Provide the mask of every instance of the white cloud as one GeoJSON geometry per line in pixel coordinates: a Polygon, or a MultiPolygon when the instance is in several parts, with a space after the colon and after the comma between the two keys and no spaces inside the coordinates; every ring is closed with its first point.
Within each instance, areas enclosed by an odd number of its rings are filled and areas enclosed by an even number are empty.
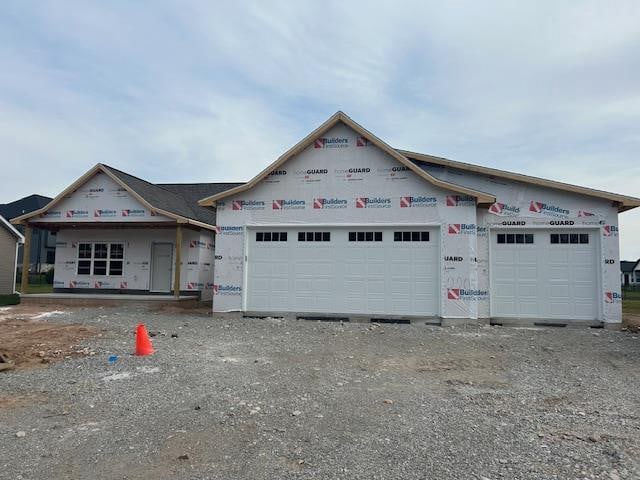
{"type": "MultiPolygon", "coordinates": [[[[0,202],[31,193],[55,194],[99,160],[153,181],[243,180],[249,178],[339,108],[395,146],[637,196],[640,105],[640,66],[635,57],[640,46],[639,3],[618,1],[614,9],[606,2],[359,2],[182,2],[65,2],[65,9],[53,1],[40,3],[6,2],[0,17],[0,136],[3,145],[2,168],[7,178],[0,202]],[[33,172],[26,190],[24,164],[33,172]]],[[[633,212],[621,215],[623,258],[640,257],[640,215],[633,212]]]]}

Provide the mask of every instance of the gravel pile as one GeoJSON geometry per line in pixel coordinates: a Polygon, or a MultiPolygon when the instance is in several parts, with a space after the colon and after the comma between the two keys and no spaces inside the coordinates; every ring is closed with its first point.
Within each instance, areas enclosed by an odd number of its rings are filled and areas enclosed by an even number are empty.
{"type": "Polygon", "coordinates": [[[138,309],[87,309],[52,317],[47,322],[76,322],[99,328],[103,336],[86,339],[84,346],[97,354],[66,360],[48,367],[0,373],[0,478],[241,479],[640,479],[640,338],[632,333],[588,329],[475,327],[444,328],[421,325],[358,324],[268,319],[216,318],[199,314],[149,312],[138,309]],[[148,357],[132,357],[135,324],[143,321],[152,333],[156,354],[148,357]]]}

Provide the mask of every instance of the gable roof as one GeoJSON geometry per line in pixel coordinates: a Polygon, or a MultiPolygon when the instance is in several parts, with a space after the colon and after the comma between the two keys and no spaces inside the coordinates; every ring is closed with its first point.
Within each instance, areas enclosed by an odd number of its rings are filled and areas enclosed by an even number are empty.
{"type": "Polygon", "coordinates": [[[2,216],[0,214],[0,227],[4,227],[11,234],[16,238],[19,243],[24,243],[24,238],[22,234],[16,230],[14,226],[7,220],[2,216]]]}
{"type": "Polygon", "coordinates": [[[200,189],[190,188],[189,184],[183,185],[177,184],[157,185],[104,164],[98,164],[91,169],[46,205],[39,209],[13,219],[12,223],[23,223],[30,218],[37,216],[47,211],[81,186],[96,174],[101,172],[107,175],[115,182],[125,189],[138,201],[151,211],[174,219],[179,223],[185,223],[209,229],[213,229],[215,225],[215,211],[200,206],[193,199],[193,190],[203,191],[207,194],[215,194],[230,184],[198,184],[200,189]]]}
{"type": "Polygon", "coordinates": [[[282,155],[274,162],[249,181],[232,189],[201,199],[198,203],[203,206],[213,206],[217,200],[249,190],[255,186],[271,172],[279,167],[294,156],[300,153],[320,137],[336,125],[342,123],[349,127],[412,171],[424,180],[436,186],[456,192],[471,196],[476,197],[481,204],[490,204],[495,202],[495,197],[488,193],[475,190],[446,181],[441,180],[431,175],[419,167],[400,152],[393,148],[364,128],[342,112],[338,111],[316,129],[282,155]]]}
{"type": "Polygon", "coordinates": [[[0,204],[0,215],[6,219],[10,219],[33,211],[42,208],[52,200],[52,198],[36,194],[33,194],[5,204],[0,204]]]}
{"type": "Polygon", "coordinates": [[[585,195],[604,199],[619,203],[619,213],[624,211],[640,206],[640,198],[622,195],[604,191],[526,175],[511,172],[452,160],[446,158],[404,150],[398,151],[411,160],[420,163],[428,163],[486,175],[493,177],[503,178],[516,181],[550,188],[585,195]]]}
{"type": "Polygon", "coordinates": [[[633,272],[640,261],[640,259],[636,261],[621,261],[620,264],[621,272],[626,273],[628,273],[633,272]]]}

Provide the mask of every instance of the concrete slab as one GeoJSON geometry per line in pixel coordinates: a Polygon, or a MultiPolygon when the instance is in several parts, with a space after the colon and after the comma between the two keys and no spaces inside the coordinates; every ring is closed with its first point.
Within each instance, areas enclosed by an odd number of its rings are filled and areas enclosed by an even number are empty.
{"type": "Polygon", "coordinates": [[[58,305],[81,306],[117,306],[123,303],[159,307],[167,305],[183,308],[198,308],[206,305],[210,305],[210,301],[204,302],[200,301],[197,297],[191,296],[181,296],[177,298],[171,295],[137,295],[115,294],[98,294],[49,293],[45,294],[29,294],[21,295],[21,303],[32,305],[58,305]]]}

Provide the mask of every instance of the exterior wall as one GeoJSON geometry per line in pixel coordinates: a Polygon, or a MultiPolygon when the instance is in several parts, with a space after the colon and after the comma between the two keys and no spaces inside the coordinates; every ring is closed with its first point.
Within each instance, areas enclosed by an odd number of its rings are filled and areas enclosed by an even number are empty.
{"type": "Polygon", "coordinates": [[[425,181],[384,152],[361,138],[349,128],[341,124],[336,126],[321,139],[290,160],[279,170],[274,172],[251,190],[219,202],[217,206],[218,230],[216,241],[216,263],[213,310],[220,311],[241,310],[244,283],[245,227],[249,225],[361,225],[365,224],[435,226],[440,227],[441,279],[441,298],[440,315],[444,317],[477,318],[478,301],[487,297],[487,291],[477,291],[477,265],[474,259],[476,246],[476,204],[474,199],[441,189],[425,181]],[[447,288],[464,288],[467,292],[466,299],[447,299],[447,288]],[[443,260],[462,256],[462,261],[443,260]]]}
{"type": "Polygon", "coordinates": [[[15,292],[17,238],[11,233],[0,223],[0,295],[11,294],[15,292]]]}
{"type": "Polygon", "coordinates": [[[102,172],[98,172],[80,188],[52,208],[40,217],[31,219],[30,223],[44,222],[49,223],[89,223],[102,222],[106,223],[115,222],[121,223],[126,222],[174,222],[170,218],[160,215],[155,215],[142,205],[123,188],[102,172]]]}
{"type": "MultiPolygon", "coordinates": [[[[426,165],[424,169],[438,178],[482,191],[490,192],[496,196],[497,201],[490,209],[478,209],[479,232],[478,237],[478,281],[480,290],[490,290],[489,279],[489,231],[493,228],[542,228],[549,229],[592,228],[600,242],[600,267],[601,277],[599,281],[601,292],[602,320],[606,322],[618,323],[622,321],[620,281],[618,214],[617,208],[609,201],[513,181],[491,177],[435,165],[426,165]]],[[[488,299],[479,305],[479,317],[490,317],[490,304],[488,299]]]]}
{"type": "MultiPolygon", "coordinates": [[[[77,289],[135,291],[150,291],[151,259],[151,243],[170,243],[174,245],[174,259],[175,257],[175,228],[149,229],[142,228],[136,229],[62,229],[58,232],[56,248],[56,265],[54,279],[54,289],[77,289]],[[77,275],[77,244],[86,241],[122,242],[125,246],[123,275],[118,277],[77,275]]],[[[202,299],[211,299],[213,286],[213,255],[214,251],[213,234],[205,230],[198,231],[183,228],[183,239],[181,247],[181,268],[180,291],[199,291],[202,299]]],[[[174,277],[172,268],[171,284],[173,289],[174,277]]]]}

